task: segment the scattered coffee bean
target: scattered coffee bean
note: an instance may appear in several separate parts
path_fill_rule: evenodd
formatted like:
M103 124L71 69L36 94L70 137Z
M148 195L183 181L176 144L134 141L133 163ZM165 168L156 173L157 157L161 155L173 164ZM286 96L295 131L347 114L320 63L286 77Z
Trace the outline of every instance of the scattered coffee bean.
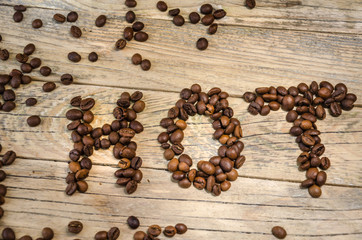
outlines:
M35 116L30 116L27 120L27 124L31 127L35 127L39 125L41 122L41 120L39 116L33 115Z
M125 17L127 22L129 23L133 23L135 21L136 17L135 13L133 11L129 11L127 12Z
M144 42L148 40L148 34L144 32L140 31L141 32L137 32L134 36L134 38L136 41L143 42Z
M125 48L127 44L126 40L122 39L119 39L115 44L116 49L120 50Z
M61 14L57 13L55 14L54 14L53 18L56 22L60 23L64 23L66 20L65 16Z
M74 38L80 38L82 36L82 32L80 28L76 26L73 25L72 27L71 25L70 32Z
M125 0L125 5L130 8L133 8L137 6L137 2L134 0Z
M49 240L53 239L54 235L54 233L52 229L48 227L44 227L46 228L43 228L42 232L42 236L44 240Z
M73 76L69 74L63 74L61 77L61 83L65 85L69 85L73 83Z
M26 63L28 60L28 56L24 54L20 54L20 53L16 55L16 60L21 63Z
M210 4L203 4L200 8L200 12L205 15L210 14L212 13L213 9L212 5Z
M13 240L17 239L15 237L15 231L14 233L13 229L9 228L4 228L2 232L2 238L5 240Z
M22 5L15 5L14 8L15 11L25 12L27 10L26 6Z
M40 74L44 76L49 76L50 75L52 71L51 68L50 68L47 66L42 66L40 69Z
M175 17L174 15L173 22L176 26L180 26L184 25L185 21L185 19L180 15L176 15Z
M7 151L4 155L2 159L2 164L6 166L10 165L15 161L16 157L16 153L13 151Z
M215 34L217 32L218 26L215 22L214 24L210 25L208 29L208 33L211 34Z
M130 216L129 218L128 216L127 223L128 224L130 228L135 229L137 229L139 227L140 223L137 217L134 216Z
M107 236L108 238L106 239L110 240L114 240L118 239L119 235L120 237L120 232L119 228L115 227L113 227L108 231Z
M214 21L214 16L211 14L207 15L205 15L202 19L201 17L201 22L206 26L207 26L211 25Z
M142 60L142 56L139 54L137 53L133 55L131 61L132 59L132 63L135 65L137 65L141 64Z
M284 239L287 235L287 233L284 228L279 226L276 226L272 228L272 233L276 238L280 239Z
M83 224L79 221L71 221L70 223L69 221L68 228L68 232L76 234L80 233L83 229Z
M148 59L144 59L143 61L142 59L141 66L142 70L147 71L151 68L151 63Z
M96 62L98 60L98 56L96 52L91 52L88 56L88 60L92 62Z
M163 12L167 11L168 7L166 3L163 1L158 1L156 7L157 5L158 10L162 11Z
M67 21L69 22L73 22L77 21L78 17L78 13L73 11L71 12L69 12L67 16Z
M13 20L16 22L21 22L23 19L23 13L19 11L16 11L13 16Z
M208 42L206 38L201 38L197 41L196 46L199 50L203 50L207 49L208 45Z
M144 23L138 21L134 23L133 22L132 29L136 32L137 32L141 31L144 27Z
M179 223L175 225L175 227L178 235L179 234L183 234L187 232L187 227L186 225L182 223Z
M106 24L107 18L105 15L100 15L100 17L99 15L95 21L95 25L98 27L102 27Z
M32 27L36 29L40 28L44 25L43 24L42 20L38 19L35 19L32 23Z
M37 58L33 58L30 62L30 66L34 69L38 68L39 66L40 68L42 61L41 63L41 59Z
M222 9L220 9L216 10L213 14L214 18L217 19L221 19L225 17L227 13L226 12L226 11Z
M26 106L34 106L37 102L38 101L34 98L28 98L25 102Z
M36 49L34 44L31 43L25 46L23 51L24 53L24 54L28 55L28 56L32 54L35 50Z
M56 87L56 84L53 82L46 82L43 86L42 88L44 92L49 92L53 91Z
M123 32L123 34L124 38L128 41L131 41L133 38L134 32L132 28L130 27L126 27Z
M169 15L174 17L175 16L179 15L180 13L180 9L178 8L174 9L169 10Z
M165 228L163 232L166 237L173 237L177 232L176 228L173 226L169 226L165 227Z
M81 57L78 53L74 52L70 52L68 55L68 59L73 62L75 62L75 63L80 61L81 59Z
M7 49L0 49L0 59L4 61L5 61L9 59L9 53Z
M192 24L195 24L199 22L201 18L199 14L196 12L191 12L189 15L189 19Z

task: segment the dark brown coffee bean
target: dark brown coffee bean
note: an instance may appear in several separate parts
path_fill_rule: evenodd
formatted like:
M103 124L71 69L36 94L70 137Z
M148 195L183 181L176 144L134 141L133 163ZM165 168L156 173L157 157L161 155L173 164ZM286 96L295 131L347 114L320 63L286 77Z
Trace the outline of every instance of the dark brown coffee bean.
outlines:
M70 196L71 195L72 195L76 192L77 188L77 184L75 182L72 182L68 183L68 184L65 190L65 193Z
M148 40L148 34L142 31L139 32L138 32L134 35L134 39L137 41L142 42L144 42Z
M215 34L216 33L218 28L218 24L214 23L215 24L211 24L208 29L208 33L211 34Z
M139 227L140 223L137 217L134 216L130 216L129 218L128 216L127 223L128 224L130 228L135 229L137 229Z
M213 195L218 196L221 194L221 188L219 184L215 184L213 187L212 192Z
M94 107L95 104L95 100L92 98L88 98L81 100L80 105L80 109L84 111L87 111Z
M318 186L322 186L326 183L327 175L324 171L321 171L317 174L316 179L316 183Z
M319 198L321 196L322 192L320 187L316 185L312 185L312 186L308 188L308 191L311 197L312 196L314 198Z
M0 182L1 182L5 180L7 175L6 174L3 170L0 170Z
M12 101L6 101L2 106L2 107L1 109L6 112L9 112L13 110L16 106L14 102Z
M214 16L211 14L207 14L209 15L205 15L202 19L201 17L201 22L206 26L207 26L211 25L214 21Z
M167 11L168 7L166 3L163 1L158 1L156 5L157 9L161 11L162 12L163 12Z
M280 226L276 226L272 228L272 233L276 238L280 239L284 239L287 235L287 233L283 227Z
M9 54L8 50L4 49L0 49L0 59L4 61L8 60L9 58Z
M144 27L144 23L139 21L138 21L134 23L133 23L132 27L133 31L137 32L141 31Z
M307 134L303 134L305 135L302 135L302 140L303 144L307 145L308 146L313 146L315 143L315 141L313 137Z
M69 85L73 83L73 76L70 74L64 74L60 77L62 78L60 79L62 84L65 85ZM77 106L81 105L80 104L81 99L79 99L79 104L77 103L78 105ZM73 105L71 101L71 105L74 106L75 102L74 103L73 101ZM75 99L76 98L72 99L75 100Z
M125 48L127 44L126 40L122 39L119 39L115 44L116 49L119 50L123 49Z
M28 56L24 54L22 54L20 53L16 55L16 60L21 63L26 63L28 60Z
M56 13L53 17L54 20L59 23L64 23L66 19L64 15L57 13Z
M70 52L68 55L68 59L73 62L75 62L75 63L80 61L81 60L81 56L76 52Z
M53 82L46 82L43 86L42 88L44 92L49 92L53 91L56 87L56 84Z
M163 234L167 237L173 237L177 232L176 228L173 226L168 226L164 228Z
M184 25L185 21L184 17L180 15L176 15L175 17L174 15L173 22L176 26L180 26Z
M134 65L138 65L141 64L142 60L142 56L139 54L137 53L133 55L131 60Z
M137 2L134 0L125 0L125 5L130 8L133 8L137 6Z
M71 35L75 38L80 38L82 36L82 32L80 28L76 26L72 25L74 26L71 26L70 31Z
M29 118L28 116L27 123L30 127L34 127L38 126L41 122L41 120L39 116L33 115L35 116L31 116Z
M108 240L108 232L106 231L100 231L96 233L94 237L95 240Z
M2 164L6 166L10 165L15 161L16 157L16 153L13 151L9 151L5 153L2 159Z
M126 187L126 191L129 195L130 194L134 193L137 189L137 185L138 185L136 181L135 180L131 180L131 181L127 183Z
M342 114L342 110L340 104L336 102L332 102L334 103L331 103L330 108L330 112L333 117L337 117L341 115Z
M92 62L96 62L98 60L98 56L96 52L91 52L90 54L89 52L88 59L88 60Z
M244 100L249 103L255 101L256 99L256 95L254 93L250 92L245 92L243 95Z
M309 179L316 180L316 178L318 174L318 172L319 172L317 168L309 168L306 173L306 178Z
M205 38L201 38L197 41L196 45L197 49L202 50L203 50L207 49L208 45L208 40Z
M127 22L129 23L133 23L135 21L136 17L135 13L133 11L129 11L127 12L125 17Z
M293 97L294 96L288 95L287 95L283 98L282 105L282 109L286 111L289 111L293 109L295 101Z
M46 227L42 229L42 236L44 240L49 240L53 239L54 235L54 233L52 229L48 227Z
M8 89L4 91L3 94L3 100L6 101L14 101L16 98L15 92L12 90L10 89Z
M27 10L26 6L22 5L15 5L14 8L15 11L18 11L23 12Z
M180 9L178 8L174 9L169 10L169 15L171 16L175 16L179 15L180 11Z
M28 73L32 72L32 68L33 69L31 65L27 63L22 63L24 64L21 64L20 68L23 73Z
M78 13L73 11L71 12L69 12L67 16L67 21L69 22L73 22L77 21L78 17Z
M136 102L142 99L143 95L143 93L139 91L135 91L130 97L131 101Z
M175 227L178 235L179 234L183 234L187 232L187 227L186 225L182 223L179 223L175 225Z
M30 43L31 44L27 44L24 48L23 53L24 51L24 54L28 55L28 56L32 54L35 50L36 49L34 44Z
M200 7L200 11L201 13L206 15L207 14L211 14L213 10L213 8L211 4L204 4Z
M327 170L330 166L331 165L330 162L329 158L325 157L322 157L321 160L320 168L323 170Z
M303 181L302 180L300 187L303 188L308 188L313 185L314 185L314 180L312 179L307 179Z
M44 25L43 24L42 20L38 19L35 19L32 23L32 27L36 29L40 28Z
M189 19L192 24L195 24L199 22L201 18L199 14L196 12L191 12L189 15Z
M227 13L226 12L226 11L222 9L220 9L216 10L213 14L214 18L216 19L220 19L225 17Z
M126 27L124 30L123 35L126 40L131 41L133 38L133 29L130 27Z
M41 59L37 58L33 58L30 62L30 66L34 69L38 68L39 66L40 68L42 61L41 63Z
M15 232L10 228L4 228L2 232L2 236L3 240L13 240L17 239L15 237Z
M261 108L260 113L263 117L264 116L268 115L270 112L270 107L267 105L265 105Z
M71 221L70 223L69 221L68 228L68 232L76 234L80 233L83 229L83 224L79 221Z
M147 71L151 68L151 64L150 60L146 59L144 59L144 61L143 59L141 63L140 66L141 64L141 69L145 71Z
M318 156L320 156L324 153L325 149L324 145L322 144L316 144L312 149L312 151L310 151Z
M70 102L71 105L75 107L79 107L82 100L81 96L77 96L73 98L72 98Z
M120 237L120 232L119 228L115 227L113 227L108 231L107 238L108 236L108 240L114 240L118 239L119 235Z
M16 22L21 22L23 19L23 13L19 11L16 11L13 16L13 20Z
M50 68L47 66L42 66L39 71L40 71L40 74L44 76L48 76L50 75L52 71L51 68Z
M19 240L33 240L32 237L28 236L30 235L25 235L21 237L20 236Z
M101 15L97 17L95 21L95 25L98 27L102 27L106 24L107 18L105 15Z
M341 105L340 105L342 109L346 111L350 111L352 108L353 110L354 104L353 105L354 101L349 99L343 99L345 100L341 101Z

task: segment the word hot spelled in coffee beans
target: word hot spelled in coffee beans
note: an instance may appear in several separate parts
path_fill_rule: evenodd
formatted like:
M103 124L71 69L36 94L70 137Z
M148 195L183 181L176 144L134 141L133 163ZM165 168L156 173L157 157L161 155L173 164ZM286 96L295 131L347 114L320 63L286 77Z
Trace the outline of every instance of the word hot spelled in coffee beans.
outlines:
M110 124L105 124L101 127L94 128L90 125L94 118L94 116L91 110L95 103L94 99L90 98L83 99L79 96L73 98L70 103L74 108L67 111L66 116L72 122L67 125L68 130L72 131L71 138L74 143L74 149L70 151L69 156L70 160L69 167L70 172L66 178L66 182L68 185L66 189L66 194L71 195L78 191L83 193L88 190L88 185L84 180L88 175L92 167L92 162L89 158L93 153L94 150L103 149L109 149L111 145L114 145L113 152L114 157L119 160L118 165L119 169L114 173L118 179L116 183L121 186L125 186L127 194L131 194L136 191L138 185L144 176L139 169L142 164L142 159L136 155L137 145L132 139L136 134L143 132L143 125L136 120L137 114L143 111L145 107L145 103L141 100L143 96L142 92L137 91L131 95L127 92L123 92L117 102L118 106L114 109L113 114L116 119Z
M245 156L240 155L245 145L239 140L242 136L242 131L239 120L233 117L234 113L228 102L228 93L222 92L220 88L214 87L206 93L202 91L200 85L194 84L190 89L186 88L181 91L180 96L182 98L177 101L175 106L168 111L168 117L161 120L160 125L166 130L158 135L158 140L164 150L164 156L168 161L168 169L172 174L172 178L177 181L180 187L187 188L192 184L198 189L204 189L216 196L220 195L222 191L227 191L231 186L231 181L235 181L239 173L235 170L242 166L245 160ZM184 131L187 126L186 122L190 116L193 116L197 114L209 116L213 121L212 125L215 130L213 137L223 145L218 148L218 156L211 157L209 161L199 161L197 164L197 169L191 169L193 162L191 157L187 154L183 154L184 150L182 143L184 136Z
M302 152L297 159L297 163L300 171L306 171L306 179L301 184L301 188L308 188L309 194L313 197L317 198L321 196L322 192L320 187L326 183L327 175L325 171L329 168L331 164L328 157L322 157L325 150L325 146L321 143L320 132L317 128L316 121L325 119L326 115L326 109L329 109L330 114L334 117L340 116L343 110L348 111L352 109L357 98L355 94L349 93L345 84L341 83L334 86L330 82L322 81L319 85L314 80L309 86L305 83L301 83L296 87L292 86L287 89L281 86L277 87L262 87L255 89L255 93L247 92L242 96L249 104L248 111L253 115L259 114L265 116L271 111L276 111L281 108L288 112L286 116L287 122L294 123L290 130L290 134L296 137L296 141L299 147Z

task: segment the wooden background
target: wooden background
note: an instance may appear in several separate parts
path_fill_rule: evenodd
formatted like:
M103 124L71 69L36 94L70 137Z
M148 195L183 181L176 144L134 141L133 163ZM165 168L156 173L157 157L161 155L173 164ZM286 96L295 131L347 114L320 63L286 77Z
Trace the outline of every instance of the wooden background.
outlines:
M168 16L155 8L156 0L139 1L135 11L139 20L144 22L150 37L146 43L131 41L123 51L113 50L114 42L122 36L123 28L128 25L123 18L127 10L122 1L108 0L99 1L87 0L0 0L0 33L3 37L0 48L7 48L11 53L11 59L0 63L0 73L6 73L20 65L13 58L29 42L35 42L37 49L33 56L40 57L44 64L53 68L53 75L43 78L36 69L31 75L37 80L17 90L17 108L10 113L0 112L0 141L4 148L2 154L11 149L19 156L13 165L4 169L9 175L4 184L8 186L4 216L0 221L0 230L7 225L13 227L19 236L29 234L39 238L42 227L49 226L55 230L56 239L92 239L95 232L116 226L121 229L121 239L131 239L134 232L124 223L129 215L139 216L142 231L152 224L165 226L183 222L190 228L187 233L173 239L272 239L271 228L276 225L284 226L288 233L288 239L362 239L362 233L362 124L362 2L353 0L333 0L329 1L307 0L296 1L278 0L257 1L257 7L252 10L245 8L243 0L210 1L215 6L224 8L229 15L221 21L216 35L207 37L205 26L187 24L182 27L175 27ZM162 129L157 125L178 98L178 91L197 82L206 90L216 85L231 94L230 103L243 126L246 162L239 172L240 176L229 191L216 198L194 188L182 189L172 182L156 138ZM145 131L136 137L139 148L138 153L144 160L143 170L144 178L136 193L128 195L114 184L113 172L117 163L110 151L98 150L91 158L95 164L88 179L89 189L86 194L76 194L71 197L64 194L68 152L72 146L64 115L69 108L69 101L74 95L90 96L96 99L94 127L113 121L112 110L121 92L143 90L147 107L138 117L145 127ZM333 161L320 199L312 199L306 191L299 189L299 183L305 174L297 171L296 160L299 151L293 137L288 134L290 124L285 121L285 111L273 112L266 117L249 115L246 110L247 105L239 96L260 86L295 86L302 81L308 83L314 81L342 82L359 97L356 108L336 119L328 115L326 120L318 122L322 140L326 147L326 154ZM189 120L189 126L185 134L186 153L190 154L196 162L213 156L219 146L211 137L213 131L208 119L197 116ZM83 29L83 36L79 39L72 38L69 33L70 23L58 24L51 19L56 12L66 14L72 10L79 12L79 19L75 24ZM196 9L205 1L195 0L167 0L169 8L180 7L183 16ZM136 51L152 61L152 68L148 73L130 63L130 58ZM77 237L66 233L66 225L71 220L81 220L86 227ZM22 23L13 23L13 5L22 3L28 7ZM34 129L27 126L26 117L39 113L44 122ZM68 87L58 83L62 73L72 73L76 82ZM195 47L196 39L204 36L209 39L209 48L201 53ZM44 81L55 81L59 87L52 93L45 93L40 89ZM103 29L95 27L94 22L99 14L106 14L109 20ZM67 53L76 50L84 59L76 64L67 61ZM45 26L36 30L31 28L31 21L41 17ZM33 107L25 107L24 101L29 97L36 97L40 103ZM99 61L93 64L86 59L91 50L99 54Z

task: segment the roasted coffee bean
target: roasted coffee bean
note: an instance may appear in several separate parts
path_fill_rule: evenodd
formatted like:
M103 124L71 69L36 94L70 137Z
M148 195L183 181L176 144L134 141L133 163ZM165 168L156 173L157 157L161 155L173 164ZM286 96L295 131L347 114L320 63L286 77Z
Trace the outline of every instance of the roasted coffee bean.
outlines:
M210 4L204 4L200 7L200 11L201 13L207 15L205 14L209 14L212 13L213 9L212 5Z
M10 81L10 86L15 89L20 87L21 83L21 77L20 75L16 75L12 77Z
M43 25L43 24L42 20L38 19L34 19L36 20L33 20L32 25L33 28L37 29L42 27Z
M218 24L214 23L215 24L211 24L208 29L208 33L211 34L215 34L216 33L218 28Z
M187 232L187 227L186 225L182 223L179 223L175 225L175 227L178 235L179 234L183 234Z
M118 239L119 235L120 235L120 231L119 228L115 227L113 227L108 231L107 236L108 238L106 239L110 240L114 240Z
M163 12L167 11L168 7L166 3L163 1L158 1L156 5L157 9Z
M130 8L136 7L137 3L135 0L125 0L125 5Z
M1 182L5 180L7 175L6 174L3 170L0 170L0 182Z
M147 229L148 234L154 237L156 237L160 235L161 233L161 227L157 225L151 225L150 227L149 225L148 231Z
M219 184L215 184L213 187L212 192L213 195L218 196L221 194L221 188Z
M16 60L21 63L26 63L28 60L28 56L24 54L22 54L20 53L16 55Z
M180 143L175 143L177 144L173 144L171 147L172 151L177 155L179 155L183 153L184 149L183 145Z
M27 63L22 63L24 64L21 64L20 68L23 73L29 73L33 70L32 69L31 65ZM1 59L1 55L0 57Z
M107 18L105 15L101 15L97 17L95 21L95 25L98 27L102 27L106 24Z
M78 16L77 12L71 11L73 12L69 12L67 16L67 21L69 22L73 22L77 21L78 17Z
M14 102L12 101L6 101L2 106L2 107L1 109L6 112L9 112L13 110L16 106Z
M43 86L42 88L44 92L49 92L53 91L56 87L56 84L53 82L46 82Z
M302 180L300 187L303 188L308 188L313 185L314 185L314 180L312 179L307 179L303 181Z
M315 181L316 179L316 183L318 186L322 186L326 183L327 175L324 171L320 171L317 175Z
M137 217L134 216L130 216L129 218L128 216L127 223L128 224L130 228L135 229L137 229L139 227L140 223Z
M28 56L32 54L35 50L36 49L34 44L30 43L31 44L27 44L24 48L23 53L24 51L24 54L28 55Z
M201 170L205 173L209 175L213 175L215 172L215 167L212 163L205 161L205 163L204 161L202 165L201 163L200 171Z
M24 75L21 77L21 83L23 84L27 84L31 83L32 79L30 76Z
M245 92L243 95L243 97L245 101L250 103L251 102L255 101L256 99L256 95L254 93L250 92Z
M319 172L317 168L309 168L306 173L306 177L307 179L311 179L315 180L318 174L318 172Z
M41 122L41 120L39 116L34 115L27 118L27 123L30 127L34 127L38 126Z
M73 83L73 76L69 74L63 74L61 77L61 83L65 85L69 85ZM74 106L73 104L71 103L72 106ZM80 100L79 103L80 105Z
M13 229L9 228L4 228L2 232L2 236L3 240L13 240L17 239L15 237L15 231L14 233Z
M274 226L272 229L272 233L276 238L280 239L284 239L287 235L287 233L283 227L279 226Z
M15 92L12 90L10 89L8 89L4 91L3 94L3 100L6 101L14 101L16 98Z
M39 67L40 67L42 62L41 63L41 59L37 58L33 58L30 62L31 63L29 63L32 68L35 69Z
M54 233L52 229L48 227L46 227L42 229L42 236L44 240L49 240L53 239L54 235Z
M16 11L13 16L13 20L16 22L21 22L23 19L23 13L19 11Z
M130 194L134 193L137 189L137 182L135 180L131 180L131 181L127 183L126 187L126 191L129 195Z
M89 52L88 59L88 60L92 62L96 62L98 59L98 54L95 52L91 52L90 54Z
M148 34L142 31L139 32L138 32L134 35L134 39L137 41L142 42L144 42L148 40Z
M77 186L77 190L81 193L85 193L88 189L88 185L87 182L83 181L78 181L76 182Z
M68 110L66 114L66 118L69 120L75 120L82 119L83 115L83 112L77 109L70 109L72 110Z
M141 64L142 60L142 56L139 54L137 53L133 55L131 60L134 65L138 65Z
M13 151L7 151L4 155L2 159L2 164L6 166L9 165L10 165L15 161L16 157L16 153Z
M136 17L135 13L133 11L129 11L127 12L125 17L127 22L129 23L133 23L135 21Z
M44 76L49 76L50 75L52 71L51 68L50 68L47 66L42 66L40 69L40 74Z
M104 231L100 231L96 233L94 237L95 240L108 240L108 232Z
M66 19L64 15L57 13L56 13L53 17L54 20L59 23L64 23Z
M340 104L336 102L332 102L334 103L331 103L330 108L330 112L333 117L337 117L341 115L342 114L342 110Z
M80 233L83 229L83 224L79 221L71 221L70 223L69 221L68 228L68 232L76 234Z
M71 61L76 63L80 61L81 59L81 57L78 53L74 52L70 52L68 55L68 59Z
M173 237L177 232L176 228L173 226L168 226L164 228L163 234L167 237Z
M345 100L341 101L341 105L340 105L342 109L346 111L350 111L354 106L354 101L349 99L343 99Z
M142 59L141 66L142 70L147 71L151 68L151 63L148 59L144 59L143 61Z
M130 27L126 27L123 32L123 35L126 40L131 41L133 38L133 33L134 33L132 28Z
M67 195L72 195L76 192L77 188L77 184L74 182L70 182L67 186L65 192Z
M173 22L176 26L180 26L184 25L185 21L184 17L180 15L176 15L175 17L174 15Z
M180 10L178 7L177 9L173 9L169 10L169 15L171 16L175 16L179 15L180 11Z
M325 157L322 157L321 160L320 168L323 170L327 170L330 166L331 165L330 162L329 158Z
M138 21L134 23L133 23L132 27L133 31L137 32L141 31L144 27L144 23L139 21Z
M201 22L206 26L207 26L211 25L214 21L215 18L214 17L212 14L207 14L209 15L205 15L202 19L201 17Z
M270 112L270 107L266 105L265 105L261 108L260 113L260 115L265 116L269 114Z
M192 24L195 24L199 22L201 18L199 14L196 12L191 12L189 15L189 19Z
M20 236L19 240L33 240L29 235L25 235L21 237Z
M82 36L82 32L80 28L76 26L72 25L74 26L71 26L70 31L71 35L75 38L80 38Z
M95 100L92 98L87 98L82 100L81 99L80 105L80 109L84 111L90 110L95 104Z
M4 197L6 196L7 191L7 187L5 185L1 184L0 185L0 195Z
M312 186L308 188L308 191L311 197L312 196L314 198L319 198L321 196L322 192L319 186L315 185L312 185Z
M0 49L0 59L4 61L8 60L9 58L9 54L8 50L4 49Z
M89 173L89 170L87 169L82 169L78 171L77 172L75 176L77 180L81 180L87 178Z
M287 96L284 96L282 103L282 109L286 111L289 111L293 109L295 101L293 97L294 96L289 95L285 95Z
M203 50L207 49L208 45L208 40L205 38L201 38L197 41L196 45L197 49L202 50Z
M216 10L213 14L214 18L216 19L220 19L225 17L227 13L226 12L226 11L222 9L220 9Z
M320 156L324 153L325 149L324 145L322 144L317 144L312 148L311 152L317 155L318 156Z
M136 240L141 240L148 239L148 237L146 233L142 231L138 231L134 234L133 239Z
M15 11L18 11L23 12L27 10L26 6L22 5L16 5L13 7Z

